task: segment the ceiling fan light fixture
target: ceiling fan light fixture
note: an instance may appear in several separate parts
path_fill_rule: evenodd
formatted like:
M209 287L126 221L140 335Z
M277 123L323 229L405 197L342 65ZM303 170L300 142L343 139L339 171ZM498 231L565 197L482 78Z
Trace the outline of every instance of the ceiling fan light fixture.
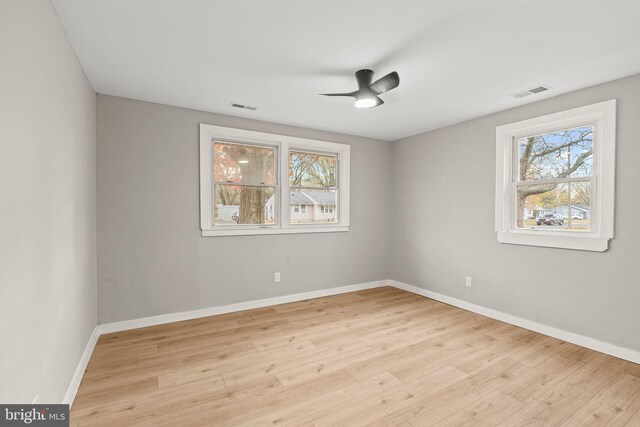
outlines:
M362 98L356 99L355 103L355 107L360 108L370 108L376 105L376 101L374 98L366 97Z

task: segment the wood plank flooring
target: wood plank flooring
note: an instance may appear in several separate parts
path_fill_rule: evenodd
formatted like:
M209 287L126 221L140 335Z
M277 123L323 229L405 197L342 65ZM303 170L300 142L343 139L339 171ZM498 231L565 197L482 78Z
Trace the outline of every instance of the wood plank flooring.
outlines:
M279 425L304 426L456 426L593 425L640 426L640 366L393 288L387 287L140 329L101 336L86 371L71 412L71 425L101 426L162 425L183 426Z

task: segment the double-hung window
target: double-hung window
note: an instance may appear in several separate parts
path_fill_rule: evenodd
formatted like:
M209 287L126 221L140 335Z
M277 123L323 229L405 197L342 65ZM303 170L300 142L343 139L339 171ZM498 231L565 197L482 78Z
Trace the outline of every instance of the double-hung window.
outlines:
M221 139L212 141L214 162L213 175L213 225L247 224L262 225L274 225L277 212L277 204L273 203L277 198L279 187L277 172L277 146L246 144L226 141Z
M607 250L609 239L613 238L615 157L615 100L604 102L497 127L496 204L496 228L499 242L506 243L599 251Z
M349 231L349 172L350 150L348 145L202 124L200 128L200 180L201 226L203 236L216 236Z
M312 216L307 216L300 218L291 218L291 224L334 224L338 222L338 217L333 215L333 208L339 204L338 171L338 155L334 153L326 153L315 151L290 150L289 155L289 177L290 195L293 200L307 200L315 209ZM328 212L328 207L332 208L331 212Z

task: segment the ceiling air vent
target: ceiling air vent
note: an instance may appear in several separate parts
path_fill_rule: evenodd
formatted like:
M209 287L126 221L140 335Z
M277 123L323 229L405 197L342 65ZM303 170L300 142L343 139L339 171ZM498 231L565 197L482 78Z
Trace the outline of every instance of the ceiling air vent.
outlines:
M256 107L238 103L231 103L230 106L236 108L241 109L245 109L249 110L254 111L258 108Z
M548 86L542 85L541 86L535 87L524 91L518 92L512 95L514 98L518 99L543 92L552 89Z

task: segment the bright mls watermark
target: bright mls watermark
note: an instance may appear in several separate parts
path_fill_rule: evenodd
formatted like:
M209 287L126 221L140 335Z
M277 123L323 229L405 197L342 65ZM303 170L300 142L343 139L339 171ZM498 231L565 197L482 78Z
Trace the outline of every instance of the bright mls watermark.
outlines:
M34 426L69 426L69 405L61 404L50 404L24 405L16 404L4 405L0 404L0 427L9 426L23 426L27 425Z

